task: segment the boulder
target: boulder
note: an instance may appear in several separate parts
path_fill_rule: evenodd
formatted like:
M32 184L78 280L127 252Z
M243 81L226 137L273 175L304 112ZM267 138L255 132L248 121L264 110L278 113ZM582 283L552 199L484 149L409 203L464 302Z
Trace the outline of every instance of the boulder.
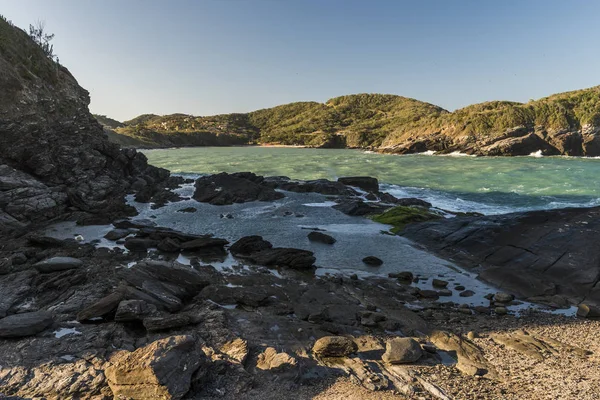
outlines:
M494 296L494 301L502 303L508 303L512 301L515 297L511 294L506 293L502 292L497 292Z
M600 307L593 305L582 303L578 306L577 314L578 316L586 318L596 318L600 317Z
M382 357L383 361L390 364L395 364L412 363L418 361L422 355L421 345L412 338L399 338L401 337L388 340L386 344L386 350Z
M331 245L335 243L336 239L329 235L320 232L314 231L309 233L307 237L310 241L323 243L326 244Z
M106 234L103 236L108 240L115 241L124 238L129 235L133 231L129 229L115 229L110 231Z
M432 286L438 288L446 288L448 284L448 281L437 279L434 278L432 281Z
M224 205L254 201L272 201L283 198L283 194L274 190L273 188L263 184L264 178L248 172L231 174L225 173L201 177L195 182L195 191L193 195L194 199L200 202L206 202L215 205Z
M95 302L77 314L77 321L86 321L95 318L99 318L104 316L116 310L124 296L123 292L120 289Z
M30 336L41 332L53 324L53 318L51 313L44 311L38 311L36 312L31 312L11 315L7 317L0 319L0 338L10 338Z
M59 271L78 268L82 266L83 262L77 258L67 257L54 257L44 260L33 265L39 272L44 273L49 273Z
M235 256L242 256L247 255L272 248L272 244L264 239L260 236L248 236L240 239L236 242L230 247L230 252Z
M179 400L190 390L192 376L206 358L193 336L181 335L179 336L172 336L158 340L133 352L123 351L117 353L109 359L110 364L105 370L106 378L115 398L124 398L138 400Z
M345 185L357 187L363 190L363 191L377 193L379 192L379 183L377 179L372 177L360 176L355 177L342 177L337 180Z
M326 336L317 340L314 345L312 350L315 355L322 357L344 357L356 352L358 348L357 344L350 338L341 336Z
M292 269L303 270L312 269L316 260L312 252L293 248L270 248L250 255L247 258L256 264L268 266L276 266L287 267Z

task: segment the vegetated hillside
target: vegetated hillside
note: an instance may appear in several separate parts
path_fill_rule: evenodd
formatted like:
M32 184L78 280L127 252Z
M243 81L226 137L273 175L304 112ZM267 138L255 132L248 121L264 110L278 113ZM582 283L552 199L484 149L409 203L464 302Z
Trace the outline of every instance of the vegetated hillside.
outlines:
M104 115L94 114L92 114L95 119L105 128L113 129L126 126L123 123L108 117Z
M243 114L230 114L207 117L196 117L180 114L164 116L143 115L125 123L125 127L117 128L115 133L132 138L149 147L252 144L276 144L375 149L384 152L405 154L431 150L444 153L456 151L482 155L526 155L540 150L545 154L587 155L592 156L600 155L600 141L596 137L600 130L600 86L587 89L558 94L526 103L503 101L493 101L473 105L451 112L431 104L395 95L369 94L348 95L330 99L326 103L310 102L297 102Z
M230 114L205 117L199 117L183 114L176 114L161 116L150 114L145 114L124 122L124 126L114 129L116 137L109 133L109 138L118 143L127 145L127 140L135 146L148 148L157 147L200 146L222 146L252 144L258 139L259 133L257 129L250 124L248 114Z
M404 129L424 121L432 121L438 116L447 112L439 107L412 99L393 95L367 94L359 94L334 98L325 103L309 102L297 102L243 114L229 114L206 117L197 117L181 114L161 116L151 115L143 115L123 123L127 126L115 129L115 133L132 138L149 147L208 145L265 144L304 145L318 147L345 147L374 148L380 146L386 136L398 129Z
M407 153L431 150L444 152L457 151L487 155L526 155L539 150L548 155L556 154L596 156L600 154L600 143L597 136L600 131L600 86L591 88L557 94L524 104L515 102L497 101L472 105L441 116L432 123L389 135L383 143L382 150L390 152Z

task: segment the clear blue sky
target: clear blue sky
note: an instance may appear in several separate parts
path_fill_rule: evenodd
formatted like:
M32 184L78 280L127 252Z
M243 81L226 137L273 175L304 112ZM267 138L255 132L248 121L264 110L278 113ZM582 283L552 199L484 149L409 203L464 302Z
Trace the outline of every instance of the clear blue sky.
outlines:
M600 85L600 1L509 0L445 1L359 0L163 0L0 0L0 13L25 29L31 21L44 20L48 31L55 33L54 48L61 61L92 94L91 110L123 121L143 113L165 114L179 112L201 115L248 111L294 101L312 100L321 101L340 95L365 92L392 93L427 101L451 110L473 103L498 99L524 101L558 92Z

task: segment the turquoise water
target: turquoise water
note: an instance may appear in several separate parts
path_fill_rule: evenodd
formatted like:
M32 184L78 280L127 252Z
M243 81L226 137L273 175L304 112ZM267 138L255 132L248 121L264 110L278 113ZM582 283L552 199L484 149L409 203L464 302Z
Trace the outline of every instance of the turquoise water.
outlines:
M209 174L221 172L251 171L261 175L285 175L295 179L336 178L341 176L362 175L373 176L379 179L383 189L399 197L417 197L430 201L437 207L458 211L475 211L491 214L525 210L600 205L600 159L554 157L483 157L410 155L405 156L385 155L355 150L253 147L204 147L199 148L164 149L144 151L152 164L182 174Z

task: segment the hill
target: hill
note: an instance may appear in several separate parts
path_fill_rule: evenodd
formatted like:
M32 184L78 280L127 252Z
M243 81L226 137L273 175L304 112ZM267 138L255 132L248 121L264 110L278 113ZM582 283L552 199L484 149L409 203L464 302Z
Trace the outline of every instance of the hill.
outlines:
M303 145L313 147L337 147L360 148L400 154L430 151L445 153L457 151L480 155L526 155L540 150L546 155L600 156L600 143L596 136L600 131L600 86L592 88L557 94L527 103L504 101L493 101L472 105L450 112L432 104L396 95L376 94L360 94L337 97L324 102L298 102L255 111L245 114L227 114L205 117L177 114L162 116L146 114L125 122L124 126L115 128L115 137L111 140L124 142L122 136L138 143L136 147L154 147L259 144Z

